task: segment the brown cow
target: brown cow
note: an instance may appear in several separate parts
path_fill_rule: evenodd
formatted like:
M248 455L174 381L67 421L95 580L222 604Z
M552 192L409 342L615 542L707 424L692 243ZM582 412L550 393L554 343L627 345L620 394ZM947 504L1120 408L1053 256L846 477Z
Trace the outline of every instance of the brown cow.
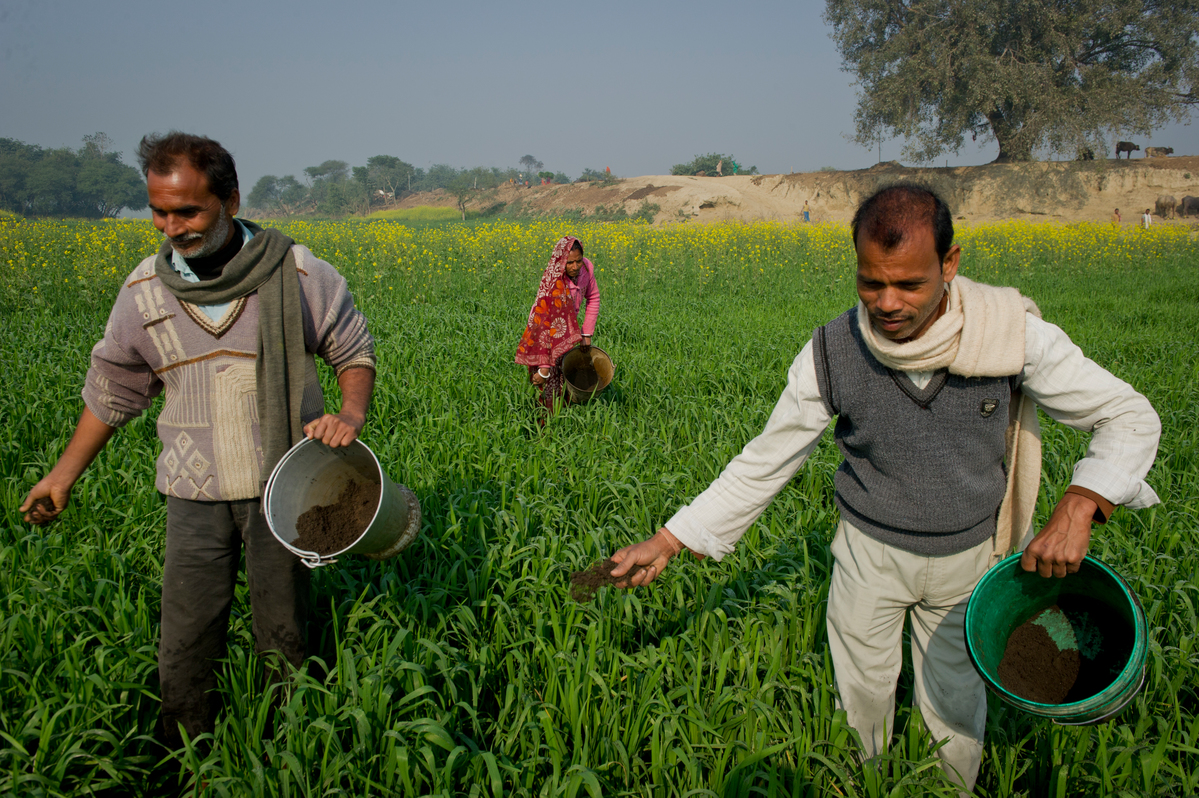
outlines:
M1156 200L1155 205L1156 214L1162 218L1175 218L1176 199L1170 195L1159 195Z
M1189 216L1192 211L1197 214L1199 214L1199 197L1189 196L1184 196L1181 201L1180 212L1183 217Z
M1131 152L1136 151L1140 151L1139 145L1126 141L1119 141L1116 145L1116 150L1117 160L1120 156L1120 153L1127 152L1129 160L1131 157Z
M1174 151L1172 147L1146 147L1144 157L1148 158L1161 157L1165 157L1173 154Z

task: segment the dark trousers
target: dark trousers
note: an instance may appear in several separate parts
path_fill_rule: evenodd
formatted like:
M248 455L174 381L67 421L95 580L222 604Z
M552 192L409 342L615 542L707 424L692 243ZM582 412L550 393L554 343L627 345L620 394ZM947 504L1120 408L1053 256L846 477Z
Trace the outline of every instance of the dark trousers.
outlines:
M283 547L271 533L257 499L227 502L198 502L168 496L168 514L161 612L161 638L159 648L159 672L162 698L160 727L165 742L175 748L180 744L179 725L191 736L213 731L220 700L215 692L217 660L226 655L227 628L243 544L257 653L277 652L297 667L304 658L309 571L296 556Z

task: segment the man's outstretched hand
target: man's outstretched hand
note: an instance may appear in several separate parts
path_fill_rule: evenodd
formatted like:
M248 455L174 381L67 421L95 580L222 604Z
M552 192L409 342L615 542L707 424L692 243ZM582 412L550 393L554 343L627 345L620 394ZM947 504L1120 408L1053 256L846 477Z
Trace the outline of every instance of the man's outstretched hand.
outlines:
M44 525L56 520L68 504L72 485L61 485L51 478L47 477L37 483L29 493L18 509L24 516L25 522L37 525Z
M1066 493L1058 503L1048 522L1023 552L1021 565L1024 570L1030 572L1035 570L1042 577L1063 577L1070 573L1076 573L1087 551L1091 535L1091 525L1098 505L1091 499L1078 494Z
M612 555L611 559L619 564L611 573L612 577L621 578L636 566L645 566L642 570L638 571L623 584L617 583L619 588L649 585L663 571L670 559L685 548L664 526L652 537L640 543L620 549ZM701 559L704 555L695 555Z

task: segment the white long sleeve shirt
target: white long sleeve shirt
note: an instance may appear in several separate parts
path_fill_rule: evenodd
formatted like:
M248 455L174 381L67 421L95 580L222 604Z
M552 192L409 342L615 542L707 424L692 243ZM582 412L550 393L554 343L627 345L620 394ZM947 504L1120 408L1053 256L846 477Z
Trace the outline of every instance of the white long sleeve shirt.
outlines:
M1060 328L1027 313L1024 377L1021 388L1048 416L1073 428L1093 433L1086 455L1075 466L1071 484L1095 492L1112 503L1140 510L1161 500L1144 480L1155 458L1161 427L1157 414L1144 396L1085 356ZM664 526L688 549L719 560L725 556L812 453L832 419L819 395L811 340L793 361L785 388L762 433L748 443L704 492L674 515ZM913 383L927 382L932 374L912 373Z

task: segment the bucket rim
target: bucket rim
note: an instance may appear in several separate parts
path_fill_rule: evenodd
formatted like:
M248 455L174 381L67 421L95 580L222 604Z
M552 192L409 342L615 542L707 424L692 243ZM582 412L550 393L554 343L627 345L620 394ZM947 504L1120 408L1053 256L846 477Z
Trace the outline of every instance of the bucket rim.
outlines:
M271 506L272 489L278 476L286 463L307 445L316 444L332 449L321 441L305 437L294 445L281 457L265 483L262 492L262 501L263 511L272 534L283 546L296 555L311 569L336 562L336 558L352 549L368 532L375 521L382 506L382 501L377 505L369 523L351 543L340 550L324 554L299 548L284 540L275 528ZM377 456L368 444L357 437L341 449L359 446L369 454L379 480L380 491L382 497L384 472Z
M967 651L973 666L987 687L1006 703L1027 713L1065 725L1087 725L1108 719L1126 707L1141 689L1145 678L1148 637L1147 620L1139 598L1119 572L1089 553L1083 558L1080 568L1094 569L1114 582L1128 602L1132 617L1133 639L1128 659L1109 685L1099 692L1078 701L1059 704L1047 704L1024 699L1005 689L981 663L975 649L975 641L971 633L982 600L974 601L986 586L1001 579L1014 569L1019 569L1022 553L1017 552L991 567L977 583L967 604L964 626L964 633Z

